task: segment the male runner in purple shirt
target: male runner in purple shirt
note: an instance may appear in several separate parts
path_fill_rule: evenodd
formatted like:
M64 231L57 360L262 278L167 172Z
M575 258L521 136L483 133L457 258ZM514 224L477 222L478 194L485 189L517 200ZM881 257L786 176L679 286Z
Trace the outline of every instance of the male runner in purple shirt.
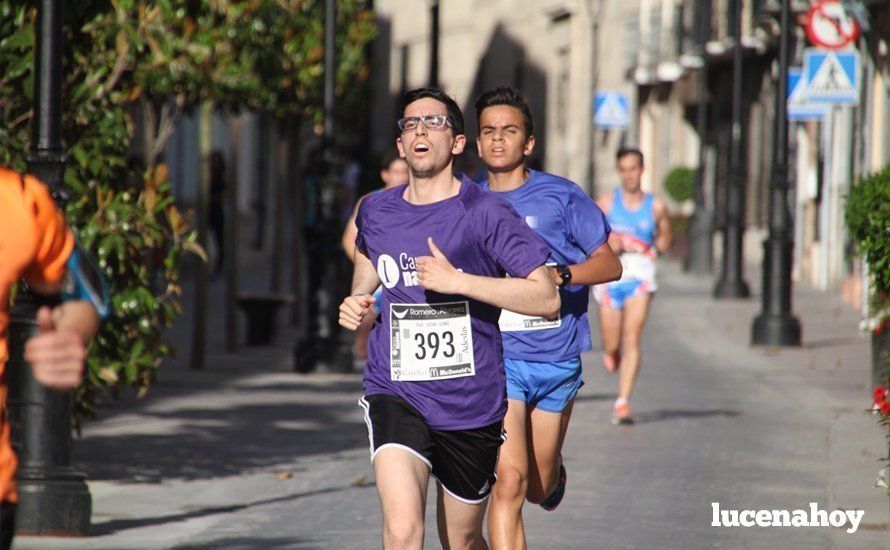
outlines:
M361 404L365 410L377 487L383 514L384 548L423 548L425 497L430 474L438 480L438 531L443 548L487 548L481 532L486 500L494 483L506 404L504 367L498 319L502 308L529 315L552 317L559 313L560 299L544 264L550 250L506 201L481 189L475 182L452 175L453 158L464 150L463 116L455 101L437 89L423 88L404 95L397 146L409 165L409 184L368 196L359 209L352 294L340 306L340 325L355 331L376 300L370 295L380 283L384 287L379 316L371 333Z

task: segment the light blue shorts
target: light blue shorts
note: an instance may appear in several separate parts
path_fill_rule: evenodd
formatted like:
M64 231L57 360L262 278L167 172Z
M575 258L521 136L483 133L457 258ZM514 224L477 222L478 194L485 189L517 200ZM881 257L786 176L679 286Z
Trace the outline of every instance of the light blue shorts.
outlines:
M618 281L605 284L595 285L593 292L594 297L597 303L602 306L614 309L623 309L625 302L630 298L652 292L652 284L648 281L636 279L632 279L624 281Z
M550 362L537 362L505 358L507 392L508 398L524 401L526 404L548 412L561 413L575 397L584 382L581 375L582 371L580 356L569 360Z

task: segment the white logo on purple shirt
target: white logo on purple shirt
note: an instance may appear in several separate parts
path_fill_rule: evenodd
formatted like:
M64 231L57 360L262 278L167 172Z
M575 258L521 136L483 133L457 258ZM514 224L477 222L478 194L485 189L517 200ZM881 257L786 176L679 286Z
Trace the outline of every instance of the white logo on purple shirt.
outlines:
M377 266L377 270L380 280L386 288L393 288L401 280L405 287L417 286L418 282L415 259L405 253L401 253L397 262L393 257L387 254L382 254L378 257Z
M386 288L393 288L398 282L400 278L400 274L398 265L392 257L386 254L382 254L378 257L377 266L378 275L381 281Z

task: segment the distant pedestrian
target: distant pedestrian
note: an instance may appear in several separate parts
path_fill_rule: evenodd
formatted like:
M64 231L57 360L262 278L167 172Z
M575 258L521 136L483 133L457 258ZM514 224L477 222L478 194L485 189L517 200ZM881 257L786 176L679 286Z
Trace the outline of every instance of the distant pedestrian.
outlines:
M666 252L673 239L666 205L663 200L642 190L641 179L644 168L644 156L638 148L620 148L617 154L617 165L621 183L614 191L600 197L597 202L605 213L612 230L608 243L621 259L623 273L620 281L594 286L594 296L599 306L600 329L604 351L604 366L609 372L620 371L618 396L614 404L612 420L614 424L633 424L633 418L629 404L641 363L641 338L652 297L657 288L655 260L658 254Z
M217 274L223 270L226 244L225 232L226 222L226 198L227 178L225 160L222 153L214 150L210 158L210 182L208 223L216 245L217 252L213 268L213 272Z
M383 183L383 188L371 192L374 193L408 183L408 164L399 154L398 150L392 149L383 156L381 164L380 177ZM361 203L367 194L357 200L352 214L348 221L344 230L341 243L345 253L351 262L353 261L356 247L355 242L358 230L355 221ZM374 311L365 317L361 326L357 329L354 348L355 357L362 360L367 359L367 342L370 331L377 317L377 309L375 305ZM380 304L382 297L382 287L378 287L374 294L376 304Z

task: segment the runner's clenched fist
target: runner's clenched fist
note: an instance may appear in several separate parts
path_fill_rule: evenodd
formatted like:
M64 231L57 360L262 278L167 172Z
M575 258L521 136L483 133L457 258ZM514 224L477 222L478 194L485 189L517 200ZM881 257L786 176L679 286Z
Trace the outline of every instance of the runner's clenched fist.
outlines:
M25 358L31 366L36 380L47 387L62 391L68 391L78 386L82 380L86 353L86 347L80 334L69 330L58 330L48 307L43 307L38 312L37 319L39 334L28 340L25 346Z
M359 294L360 295L348 296L341 304L339 310L339 324L343 327L349 330L356 330L361 323L363 318L371 311L371 307L376 301L373 295Z

